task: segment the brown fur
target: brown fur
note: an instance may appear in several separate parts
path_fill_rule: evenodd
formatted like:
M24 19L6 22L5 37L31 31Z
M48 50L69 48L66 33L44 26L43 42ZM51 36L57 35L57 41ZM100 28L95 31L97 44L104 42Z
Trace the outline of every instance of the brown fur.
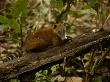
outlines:
M58 37L58 35L55 31L54 33L54 29L50 27L42 27L44 28L40 28L34 33L27 34L29 35L26 37L25 44L26 51L31 51L29 50L35 49L36 51L41 50L43 50L50 46L57 46L63 43L63 41L59 35Z

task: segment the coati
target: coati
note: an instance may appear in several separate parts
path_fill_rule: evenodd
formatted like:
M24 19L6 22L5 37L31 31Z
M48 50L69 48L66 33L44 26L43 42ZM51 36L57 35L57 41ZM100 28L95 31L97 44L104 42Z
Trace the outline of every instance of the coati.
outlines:
M64 43L64 41L54 30L54 28L47 26L49 27L42 27L37 30L33 33L29 33L26 38L25 41L25 49L27 52L32 51L30 52L35 52L45 50L47 47L52 46L56 46L60 45Z

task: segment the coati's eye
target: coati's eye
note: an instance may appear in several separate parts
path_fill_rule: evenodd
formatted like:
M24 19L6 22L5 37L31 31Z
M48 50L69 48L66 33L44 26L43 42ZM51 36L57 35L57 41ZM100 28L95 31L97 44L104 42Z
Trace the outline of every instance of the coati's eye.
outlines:
M54 23L54 29L58 28L57 27L56 23L55 25Z

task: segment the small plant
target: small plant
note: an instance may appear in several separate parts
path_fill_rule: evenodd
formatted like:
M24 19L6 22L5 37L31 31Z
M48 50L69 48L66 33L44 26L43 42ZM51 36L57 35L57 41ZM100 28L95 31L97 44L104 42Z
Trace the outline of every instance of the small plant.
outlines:
M0 15L0 21L1 25L4 25L5 29L10 30L11 29L13 29L14 31L11 30L10 33L11 36L10 37L13 42L18 42L19 40L19 36L20 38L19 34L22 35L22 30L23 24L25 21L26 16L27 18L27 10L28 0L18 0L13 4L12 5L11 9L10 7L10 12L6 12L2 14L4 15Z
M35 82L55 82L55 79L49 76L48 74L48 70L41 70L35 74L36 78L35 76Z

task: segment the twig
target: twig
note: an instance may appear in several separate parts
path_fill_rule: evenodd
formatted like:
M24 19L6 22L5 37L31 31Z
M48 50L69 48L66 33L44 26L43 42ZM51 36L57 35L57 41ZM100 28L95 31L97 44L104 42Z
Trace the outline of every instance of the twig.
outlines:
M107 22L108 22L110 18L110 14L109 14L106 19L103 25L104 28Z

